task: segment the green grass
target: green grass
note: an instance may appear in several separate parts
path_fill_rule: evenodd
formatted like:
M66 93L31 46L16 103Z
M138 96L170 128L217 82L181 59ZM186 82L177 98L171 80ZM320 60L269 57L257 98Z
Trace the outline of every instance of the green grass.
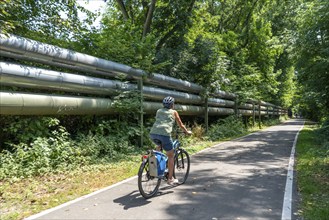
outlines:
M317 131L318 127L315 125L305 125L304 129L300 133L297 144L297 175L298 189L301 196L301 200L299 213L306 219L313 220L313 219L322 220L327 220L329 215L329 156L328 158L329 151L328 142L323 141L323 137L320 136Z
M85 167L81 169L70 172L58 174L51 174L44 176L31 178L27 178L15 181L0 181L0 210L1 220L21 219L40 212L43 210L56 206L110 185L130 177L136 175L141 161L140 156L134 156L125 161L108 164L98 165Z

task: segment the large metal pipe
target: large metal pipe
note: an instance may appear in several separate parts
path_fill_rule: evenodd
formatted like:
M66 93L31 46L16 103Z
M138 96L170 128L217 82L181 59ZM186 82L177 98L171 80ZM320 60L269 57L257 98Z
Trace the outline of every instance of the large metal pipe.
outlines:
M25 38L20 37L13 35L5 36L7 35L0 34L0 43L1 55L25 60L29 60L66 68L103 75L114 77L124 74L127 79L143 79L147 82L157 85L171 88L182 91L186 91L194 93L199 93L205 90L202 86L183 80L158 74L147 74L142 70L125 65L84 54L62 48ZM238 96L232 93L217 90L211 95L218 97L228 99L234 99ZM213 105L218 106L222 106L223 101L214 101ZM261 105L275 107L273 104L261 101ZM256 100L250 100L251 103L256 103ZM231 106L231 104L225 103L224 106ZM211 100L209 103L212 104Z
M31 67L4 62L0 62L0 84L3 85L16 86L40 89L49 89L89 94L100 94L104 95L115 94L120 91L137 90L137 85L114 80L110 80L73 74L48 70L44 69ZM182 92L144 86L143 89L143 94L146 99L160 100L169 95L174 96L177 102L188 104L201 104L205 101L199 96ZM221 99L209 99L208 104L211 106L222 106L229 107L234 105L234 102Z
M13 35L9 35L9 37L0 34L0 43L1 55L19 59L33 61L66 68L108 76L115 77L124 74L128 80L132 78L139 79L143 78L147 82L160 86L164 86L178 90L195 93L199 93L205 90L202 86L183 80L159 74L147 74L142 70L133 68L129 66L110 61L103 59L80 53L62 48L29 39ZM217 90L212 94L216 97L228 99L235 99L236 95L235 94L219 90Z
M239 105L239 109L253 109L253 105L252 104L242 103Z
M3 115L70 115L74 115L95 114L95 115L116 113L114 111L113 105L111 100L102 98L96 98L80 97L60 96L41 94L31 94L4 92L0 92L0 114Z
M112 101L113 100L102 98L80 97L42 94L35 94L12 92L0 92L0 115L72 115L80 115L89 114L94 115L113 114L117 113ZM184 105L175 105L175 109L179 111L183 115L196 115L204 113L204 107ZM155 111L162 107L162 103L144 102L143 105L144 111L148 114L157 112Z
M234 109L228 108L219 108L209 107L208 110L208 114L213 116L216 115L233 115L234 113Z
M137 86L132 86L131 84L125 83L118 81L114 81L85 76L54 71L38 68L31 67L4 62L0 62L0 84L5 85L28 88L45 89L50 90L65 91L89 94L112 94L116 93L118 89L122 90L137 89Z
M237 95L233 93L222 91L218 89L216 90L212 93L210 94L216 97L225 98L225 99L229 99L233 100L236 99Z
M175 105L175 110L176 110L182 115L203 115L205 110L205 108L204 107L188 105ZM160 103L148 102L144 102L143 104L144 112L147 114L155 114L157 110L163 107L164 106Z
M208 106L214 106L229 107L234 107L235 103L234 101L227 100L216 98L209 98L208 101Z
M116 114L117 110L113 104L112 100L103 98L79 97L42 94L35 94L12 92L0 92L0 115L83 115L88 114L93 115ZM204 107L189 105L175 105L175 109L180 112L181 115L203 115L205 110ZM208 111L210 115L234 115L234 109L228 108L219 108L209 107ZM154 114L156 110L162 107L162 103L148 102L143 102L143 109L146 114ZM240 115L252 115L253 112L249 110L240 110ZM265 115L268 113L262 110L260 115Z
M101 71L107 73L112 76L115 75L120 75L124 74L129 77L130 76L136 79L144 79L149 82L161 86L166 86L174 89L198 93L205 89L201 86L190 82L159 74L154 74L148 75L142 70L130 67L130 66L114 62L99 58L73 51L47 44L13 35L6 36L2 34L0 37L0 49L4 51L4 55L8 54L8 52L12 53L11 56L15 56L15 52L21 59L28 59L33 57L40 61L45 61L56 66L64 64L67 64L67 67L72 66L78 66L82 67L84 71L91 72L98 74Z
M40 63L52 66L55 66L63 68L70 69L81 72L86 72L87 69L89 73L95 73L93 74L109 77L117 77L117 74L109 72L102 71L95 68L91 70L90 71L90 67L86 66L81 66L83 65L78 66L73 63L56 62L55 60L46 60L42 59L41 60L39 56L26 56L25 54L13 51L6 51L2 49L0 44L0 54L1 56L13 58L19 60L26 60L31 62ZM133 79L132 77L126 76L126 79Z

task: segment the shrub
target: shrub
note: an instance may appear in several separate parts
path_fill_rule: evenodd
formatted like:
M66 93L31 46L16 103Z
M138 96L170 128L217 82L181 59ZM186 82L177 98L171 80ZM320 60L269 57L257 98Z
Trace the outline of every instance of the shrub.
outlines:
M3 117L2 122L1 133L5 134L4 140L2 140L0 144L2 145L0 148L7 149L11 149L10 145L13 144L26 143L26 144L30 143L34 141L39 137L48 137L52 134L50 133L57 128L60 122L57 118L45 117L35 117L13 116L9 116Z
M29 130L28 134L18 134L17 138L11 142L7 141L7 150L0 151L0 179L9 178L21 178L46 174L52 172L61 172L76 168L80 166L119 160L128 155L136 152L142 149L136 147L140 132L139 128L136 124L114 119L110 120L103 120L96 122L90 127L86 130L78 132L74 138L67 132L66 128L60 125L60 120L48 118L46 119L39 119L39 121L48 122L40 126L45 129L35 133ZM28 119L23 122L14 122L14 124L7 127L7 130L13 133L17 127L27 130L28 129L21 126L29 121Z
M230 116L223 119L221 119L216 123L212 125L211 126L208 133L209 138L214 141L217 140L225 138L232 137L243 134L247 131L242 121L242 119L235 116Z
M318 135L320 135L322 140L324 140L329 141L329 120L326 120L326 122L325 120L321 126L321 127L318 131Z
M2 162L0 165L0 179L8 177L26 177L45 174L46 173L58 170L66 170L75 167L84 159L79 156L79 149L73 146L72 145L72 141L68 138L68 134L64 128L60 127L59 131L53 131L51 137L37 137L34 141L29 144L24 143L16 144L12 144L13 149L10 151L6 150L0 153L0 157Z
M199 124L194 123L194 126L192 128L193 137L197 138L198 139L203 139L205 134L205 128L201 125L197 125Z

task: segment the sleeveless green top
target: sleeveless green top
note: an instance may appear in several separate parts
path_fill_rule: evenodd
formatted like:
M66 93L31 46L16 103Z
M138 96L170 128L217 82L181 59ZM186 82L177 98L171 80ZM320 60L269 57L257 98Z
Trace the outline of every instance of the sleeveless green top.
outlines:
M172 129L175 122L174 114L174 110L165 108L160 108L162 109L157 110L156 116L156 120L152 127L150 132L151 134L155 134L167 136L171 136Z

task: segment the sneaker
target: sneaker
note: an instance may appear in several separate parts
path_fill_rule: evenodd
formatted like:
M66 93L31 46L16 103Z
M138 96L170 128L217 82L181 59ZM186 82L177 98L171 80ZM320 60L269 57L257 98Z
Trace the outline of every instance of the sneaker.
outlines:
M167 184L171 185L175 185L179 183L180 182L176 179L172 178L168 180L167 183Z

